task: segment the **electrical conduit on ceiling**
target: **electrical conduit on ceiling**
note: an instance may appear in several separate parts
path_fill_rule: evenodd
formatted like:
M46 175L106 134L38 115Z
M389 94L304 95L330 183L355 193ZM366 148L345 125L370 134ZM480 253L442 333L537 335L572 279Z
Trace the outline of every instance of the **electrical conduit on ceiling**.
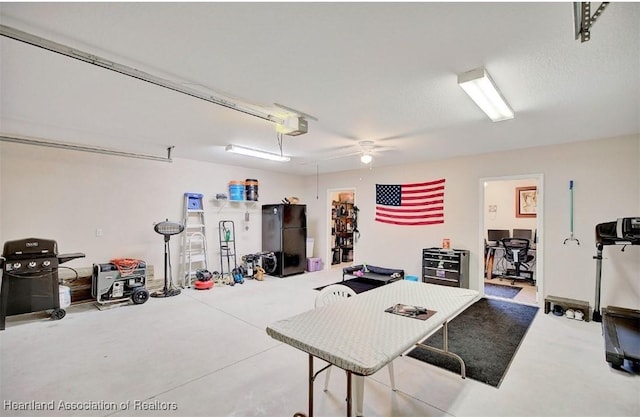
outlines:
M229 99L208 94L153 75L122 64L117 63L77 49L54 42L5 25L0 25L0 35L41 48L122 74L162 87L231 109L281 125L284 124L285 120L268 113L259 111L241 104L230 101Z

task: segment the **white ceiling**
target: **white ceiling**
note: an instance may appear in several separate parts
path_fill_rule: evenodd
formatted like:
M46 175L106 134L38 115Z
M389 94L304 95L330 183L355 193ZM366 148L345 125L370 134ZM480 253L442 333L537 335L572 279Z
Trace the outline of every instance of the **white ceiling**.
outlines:
M589 43L574 39L572 3L0 3L0 23L204 91L277 112L276 102L319 118L309 121L309 133L296 137L284 136L283 151L293 159L285 164L226 154L222 148L229 143L278 152L275 124L4 37L0 38L1 58L1 133L165 156L167 147L174 145L173 156L303 175L320 173L362 168L357 155L336 158L356 151L359 140L371 140L389 150L375 156L373 168L479 153L640 133L640 3L611 3L593 26ZM485 65L515 112L515 119L492 124L457 85L457 74Z

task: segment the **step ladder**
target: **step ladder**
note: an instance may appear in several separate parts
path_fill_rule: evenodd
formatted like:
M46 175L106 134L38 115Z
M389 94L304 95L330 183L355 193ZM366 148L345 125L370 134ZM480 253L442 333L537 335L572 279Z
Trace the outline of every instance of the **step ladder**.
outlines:
M182 281L178 284L184 288L191 286L196 277L196 272L201 269L208 269L207 248L205 222L203 199L203 194L193 193L184 193L184 206L183 215L184 233L182 233L181 256L181 268L179 276Z
M219 233L220 255L220 263L221 267L220 276L224 279L231 285L235 285L235 280L232 272L237 268L237 264L235 238L235 229L234 222L229 220L223 220L219 222Z

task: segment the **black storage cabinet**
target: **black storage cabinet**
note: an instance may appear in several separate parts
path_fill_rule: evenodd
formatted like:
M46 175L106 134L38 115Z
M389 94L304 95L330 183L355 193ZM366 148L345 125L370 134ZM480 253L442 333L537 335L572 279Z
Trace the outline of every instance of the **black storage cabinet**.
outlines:
M439 248L427 248L422 250L422 281L427 283L464 288L469 288L469 251L454 249L450 250Z

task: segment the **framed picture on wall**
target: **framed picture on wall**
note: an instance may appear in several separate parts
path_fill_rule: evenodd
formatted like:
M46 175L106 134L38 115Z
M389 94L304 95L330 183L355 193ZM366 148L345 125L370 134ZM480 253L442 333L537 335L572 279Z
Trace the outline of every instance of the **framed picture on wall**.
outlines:
M527 187L517 187L515 196L516 200L516 217L519 218L536 217L537 213L537 186L529 186Z

